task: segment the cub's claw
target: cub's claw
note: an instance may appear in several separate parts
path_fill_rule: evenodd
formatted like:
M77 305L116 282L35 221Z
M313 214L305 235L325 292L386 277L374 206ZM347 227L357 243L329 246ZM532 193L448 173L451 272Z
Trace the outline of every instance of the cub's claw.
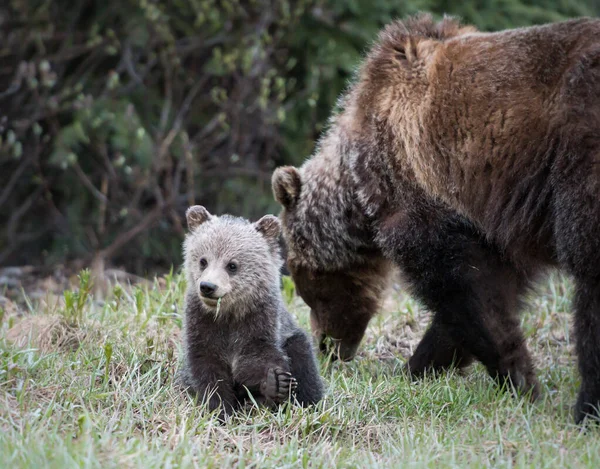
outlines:
M278 368L270 368L267 373L266 382L264 388L264 396L276 402L281 402L289 399L296 390L297 388L297 381L290 373Z

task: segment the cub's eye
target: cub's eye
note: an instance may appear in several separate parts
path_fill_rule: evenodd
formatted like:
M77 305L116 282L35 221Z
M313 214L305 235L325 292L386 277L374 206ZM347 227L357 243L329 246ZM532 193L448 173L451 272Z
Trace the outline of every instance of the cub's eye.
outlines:
M200 264L201 268L206 268L206 267L208 263L206 259L205 258L201 258L203 259L200 259Z
M234 262L230 262L227 266L227 270L232 273L236 272L238 268L237 264Z

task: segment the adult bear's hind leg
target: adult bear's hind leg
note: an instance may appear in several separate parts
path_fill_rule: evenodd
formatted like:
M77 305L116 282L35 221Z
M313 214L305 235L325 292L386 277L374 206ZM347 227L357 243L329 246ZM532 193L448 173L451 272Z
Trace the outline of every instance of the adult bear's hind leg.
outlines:
M584 165L571 179L564 179L564 185L558 192L556 204L557 219L556 226L557 248L561 264L573 275L576 287L574 299L575 318L574 323L578 366L581 377L581 384L575 411L575 421L580 424L588 415L600 419L600 187L597 182L599 173L590 173ZM595 160L600 162L600 153Z

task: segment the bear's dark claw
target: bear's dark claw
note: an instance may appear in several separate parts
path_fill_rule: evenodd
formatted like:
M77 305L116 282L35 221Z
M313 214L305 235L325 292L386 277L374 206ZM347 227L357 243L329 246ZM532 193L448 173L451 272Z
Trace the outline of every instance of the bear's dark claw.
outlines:
M266 397L276 402L287 401L296 390L298 384L296 379L292 375L292 374L279 368L270 368L267 373L266 383L264 390L265 397Z

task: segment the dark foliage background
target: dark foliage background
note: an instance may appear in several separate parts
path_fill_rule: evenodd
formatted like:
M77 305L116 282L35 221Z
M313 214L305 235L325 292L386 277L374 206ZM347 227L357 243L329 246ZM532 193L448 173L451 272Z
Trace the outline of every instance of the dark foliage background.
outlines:
M455 14L487 31L600 13L598 1L580 0L190 0L4 0L0 7L0 265L19 264L50 265L76 259L117 264L131 271L145 272L179 263L185 208L200 202L216 213L228 212L253 218L278 211L270 192L270 174L278 164L298 164L309 155L338 96L377 30L391 19L420 11Z

